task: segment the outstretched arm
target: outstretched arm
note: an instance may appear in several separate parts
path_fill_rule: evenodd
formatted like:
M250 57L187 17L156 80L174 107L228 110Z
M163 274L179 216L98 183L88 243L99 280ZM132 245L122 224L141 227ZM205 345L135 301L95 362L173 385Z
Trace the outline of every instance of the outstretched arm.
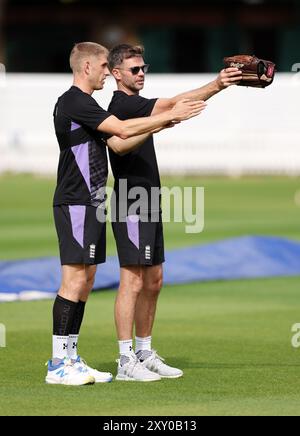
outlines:
M165 111L169 110L181 99L188 99L194 101L205 101L207 100L216 94L230 86L235 85L242 79L242 72L238 68L230 67L221 71L215 80L197 89L182 93L172 98L166 99L158 99L156 103L152 112L152 115L162 114Z
M146 133L153 133L155 130L167 127L172 123L189 119L200 114L206 105L204 102L198 101L191 101L179 99L172 108L160 114L154 116L131 119L123 121L112 115L105 119L97 128L97 130L113 135L117 136L122 139L126 139Z
M108 139L107 142L108 147L117 154L121 156L133 151L143 144L152 134L157 133L165 128L170 128L181 122L175 122L167 125L163 128L159 128L152 131L152 132L136 136L126 139L122 139L116 136L113 136Z
M109 148L117 154L121 156L122 156L136 149L145 142L147 138L151 135L151 133L147 133L142 135L136 136L126 139L122 139L116 136L113 136L107 140L107 144Z

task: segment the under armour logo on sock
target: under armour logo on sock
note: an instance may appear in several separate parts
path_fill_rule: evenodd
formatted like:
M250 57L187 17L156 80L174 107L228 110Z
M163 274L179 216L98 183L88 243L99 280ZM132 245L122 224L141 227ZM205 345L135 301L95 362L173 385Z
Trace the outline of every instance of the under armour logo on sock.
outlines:
M63 350L66 350L68 347L68 345L64 343L63 346Z
M77 348L77 344L78 343L74 342L73 343L72 349L73 349Z

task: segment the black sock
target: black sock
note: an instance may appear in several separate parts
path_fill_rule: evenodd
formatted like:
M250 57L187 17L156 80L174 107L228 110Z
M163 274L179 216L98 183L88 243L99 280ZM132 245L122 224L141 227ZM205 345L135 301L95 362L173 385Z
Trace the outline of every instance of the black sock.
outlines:
M78 335L79 333L83 318L85 309L85 302L79 301L76 308L75 315L73 321L72 328L71 326L70 334L74 335Z
M72 328L77 306L79 304L65 299L57 294L53 307L53 335L58 336L69 336Z

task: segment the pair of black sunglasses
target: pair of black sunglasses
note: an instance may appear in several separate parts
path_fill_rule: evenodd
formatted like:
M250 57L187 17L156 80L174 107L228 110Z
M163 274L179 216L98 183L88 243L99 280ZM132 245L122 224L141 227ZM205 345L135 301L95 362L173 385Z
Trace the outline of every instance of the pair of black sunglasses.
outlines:
M132 67L128 69L119 68L119 69L127 71L132 71L130 72L134 75L137 75L140 71L141 69L144 74L147 73L150 65L148 64L143 64L145 65Z

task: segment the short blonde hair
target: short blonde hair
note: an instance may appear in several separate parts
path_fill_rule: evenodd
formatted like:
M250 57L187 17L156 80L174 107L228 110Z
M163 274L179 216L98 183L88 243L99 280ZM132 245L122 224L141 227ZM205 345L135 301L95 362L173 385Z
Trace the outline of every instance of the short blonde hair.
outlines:
M99 44L92 42L82 42L74 45L70 55L70 66L73 73L81 71L82 66L82 62L87 58L91 56L98 57L101 55L108 55L108 50L103 46Z

